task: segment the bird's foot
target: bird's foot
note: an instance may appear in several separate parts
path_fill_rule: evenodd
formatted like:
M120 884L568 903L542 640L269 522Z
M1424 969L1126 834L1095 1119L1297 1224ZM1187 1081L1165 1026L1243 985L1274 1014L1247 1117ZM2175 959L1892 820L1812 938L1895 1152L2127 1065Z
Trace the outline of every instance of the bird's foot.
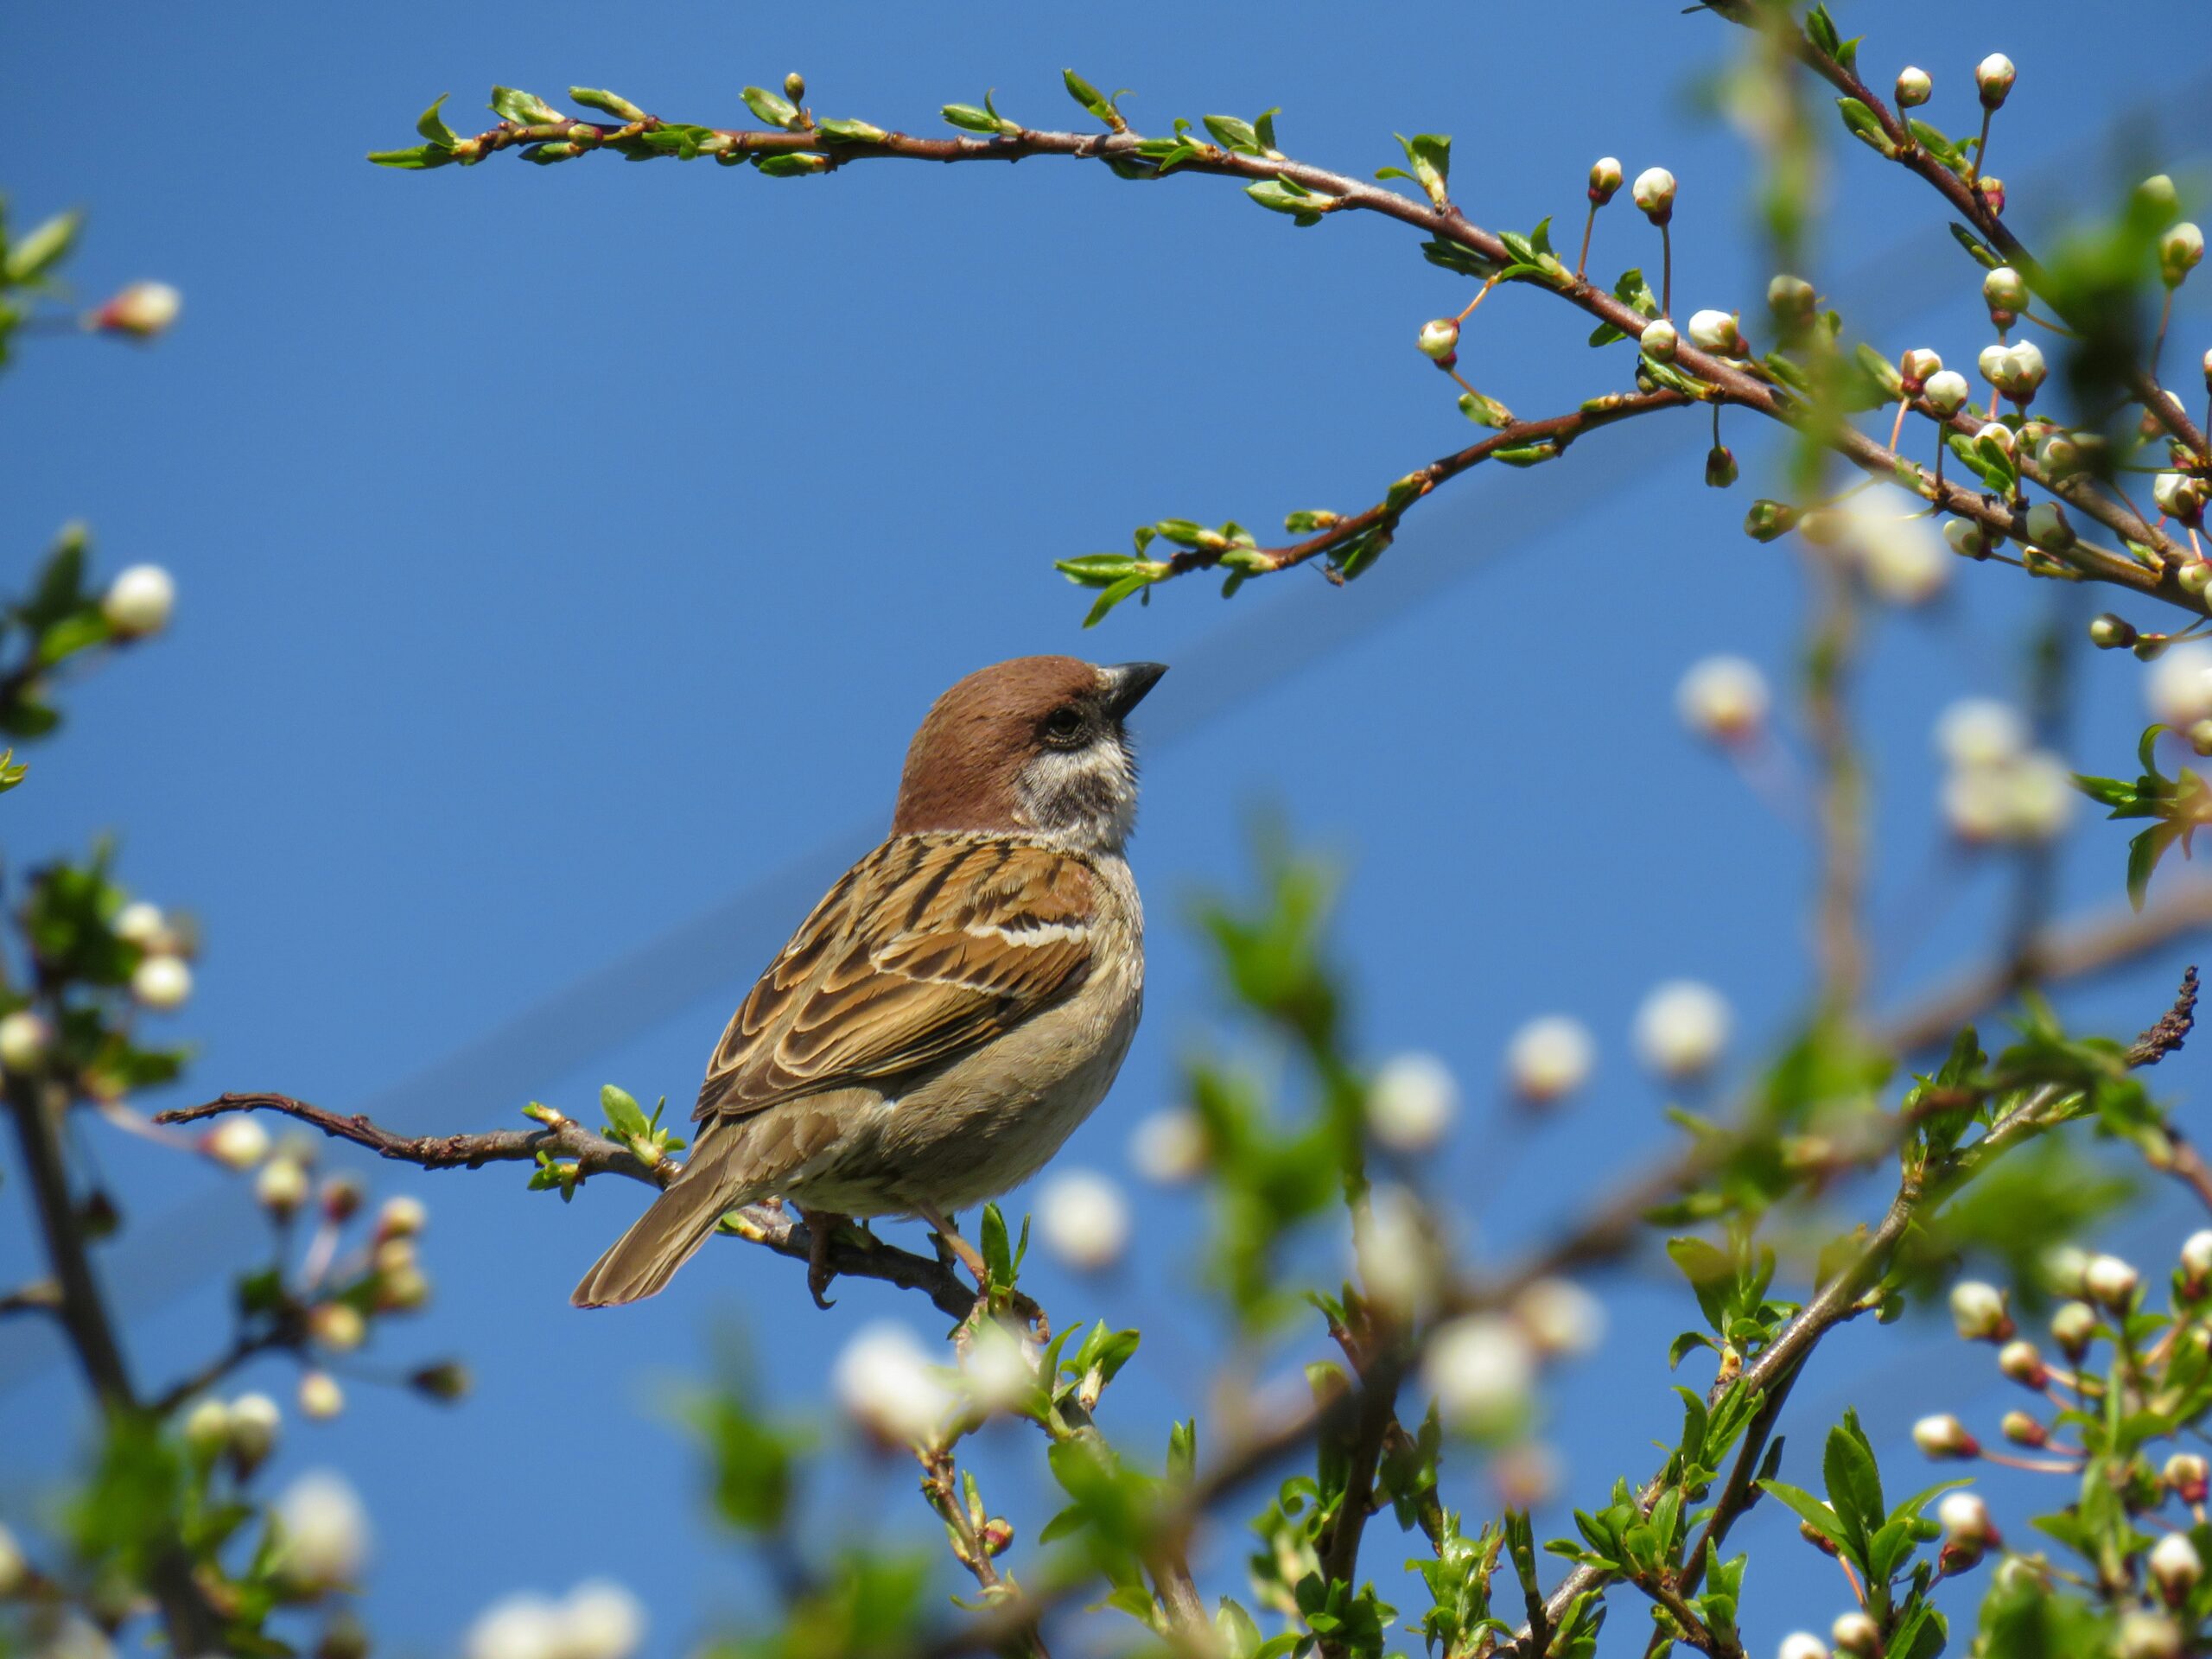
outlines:
M837 1230L848 1224L848 1217L826 1211L798 1208L798 1212L809 1230L807 1287L817 1306L826 1311L836 1305L824 1294L836 1275L830 1260L830 1245Z

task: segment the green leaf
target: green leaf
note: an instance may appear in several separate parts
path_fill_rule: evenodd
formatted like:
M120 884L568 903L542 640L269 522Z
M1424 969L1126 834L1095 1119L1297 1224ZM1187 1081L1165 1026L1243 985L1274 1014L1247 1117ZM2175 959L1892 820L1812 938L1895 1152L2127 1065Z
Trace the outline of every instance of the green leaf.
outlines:
M2181 835L2180 828L2171 823L2160 823L2139 833L2130 841L2126 875L2126 892L2133 908L2140 912L2146 899L2148 885L2157 866L2165 851Z
M38 279L64 257L73 245L82 226L82 213L73 210L54 215L7 247L4 262L0 262L0 270L8 285L25 285Z
M791 130L797 126L800 118L798 109L791 101L777 92L765 88L747 86L741 90L741 97L755 118L766 124L785 130Z
M1102 592L1085 617L1083 626L1088 628L1095 626L1123 601L1149 586L1157 579L1148 569L1141 569L1114 582Z
M1296 224L1303 228L1318 223L1323 213L1334 207L1334 199L1319 196L1286 177L1256 182L1245 188L1249 198L1270 210L1293 216Z
M1897 146L1884 129L1878 118L1870 106L1856 98L1847 97L1837 100L1846 126L1854 136L1887 157L1893 158L1898 154Z
M833 142L852 143L880 143L889 136L887 130L870 123L850 119L827 119L817 122L816 130L824 139Z
M1220 147L1236 153L1252 156L1262 156L1265 151L1252 124L1239 118L1224 116L1206 115L1202 118L1202 124Z
M1847 1555L1853 1554L1853 1545L1836 1515L1811 1493L1774 1479L1760 1479L1756 1484L1794 1510L1809 1527Z
M534 94L518 89L494 86L489 107L505 120L526 127L562 124L569 118Z
M632 103L609 91L582 87L570 87L569 97L579 105L612 115L626 124L645 119L645 112Z
M601 1103L607 1122L613 1130L615 1138L645 1137L650 1133L650 1125L634 1097L617 1085L605 1084L601 1090Z
M1858 1422L1855 1411L1847 1408L1840 1424L1830 1431L1825 1446L1822 1469L1830 1505L1858 1546L1858 1559L1863 1567L1869 1561L1873 1534L1887 1522L1877 1462L1872 1448Z
M450 149L457 142L456 136L443 121L440 112L442 105L451 94L442 94L419 117L416 124L418 134L431 144Z
M1072 68L1064 69L1064 83L1071 98L1082 107L1116 132L1125 130L1126 124L1113 103Z
M1994 270L2004 263L2000 257L1980 240L1975 233L1964 225L1953 221L1948 227L1955 239L1985 269Z
M450 150L441 146L423 145L409 149L368 153L366 159L374 164L400 170L425 170L448 164L454 158Z

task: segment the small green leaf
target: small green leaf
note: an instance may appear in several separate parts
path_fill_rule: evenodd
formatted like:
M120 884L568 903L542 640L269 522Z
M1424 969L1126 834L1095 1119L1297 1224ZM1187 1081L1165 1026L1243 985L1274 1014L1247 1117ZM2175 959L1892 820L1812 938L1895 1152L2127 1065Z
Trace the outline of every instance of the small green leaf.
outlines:
M524 127L556 124L567 122L569 118L532 93L515 88L494 86L490 104L492 110L505 120Z
M0 269L8 285L24 285L37 280L64 257L73 244L82 226L82 213L71 210L50 217L7 248L4 262L0 262Z
M602 1109L616 1138L644 1137L649 1134L650 1127L645 1115L633 1096L615 1084L602 1085L601 1098Z
M448 164L454 158L450 150L442 146L424 145L409 149L368 153L367 158L372 163L399 170L424 170Z
M570 87L569 97L579 105L612 115L626 124L645 119L645 112L631 102L609 91L582 87Z
M1064 69L1064 83L1071 98L1082 107L1116 133L1126 130L1127 124L1116 105L1083 77L1071 68Z
M799 124L800 116L797 106L779 93L761 87L747 86L741 90L741 97L755 118L766 124L785 130L792 130Z
M457 143L456 136L443 121L440 113L441 108L450 94L442 94L422 113L416 124L418 134L431 144L450 149Z
M853 143L880 143L889 136L886 130L864 121L847 119L826 119L817 123L817 130L825 139L834 142Z

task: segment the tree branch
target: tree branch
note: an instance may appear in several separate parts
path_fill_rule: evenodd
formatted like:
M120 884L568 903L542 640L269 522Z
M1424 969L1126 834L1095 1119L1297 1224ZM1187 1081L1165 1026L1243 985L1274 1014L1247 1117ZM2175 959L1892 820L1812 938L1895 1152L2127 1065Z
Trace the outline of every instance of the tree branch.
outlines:
M872 127L828 133L809 123L794 130L690 128L697 152L729 165L756 157L817 156L824 173L864 160L905 160L950 163L1057 156L1098 162L1147 181L1169 177L1143 149L1151 141L1125 128L1101 135L1021 128L995 137L927 138ZM1427 233L1500 271L1516 264L1503 238L1471 221L1438 190L1435 200L1422 200L1269 151L1259 156L1186 142L1170 171L1243 180L1251 185L1284 180L1310 194L1315 215L1349 210L1376 213ZM2128 588L2196 615L2212 615L2212 597L2187 593L2177 580L2186 553L2171 538L2079 480L2050 480L2024 456L2020 473L2119 535L2157 552L2164 567L2155 570L2123 554L2082 543L2052 555L2084 579ZM2024 542L2024 509L1928 472L1847 423L1833 423L1821 440L1872 478L1904 485L1941 510ZM566 121L532 125L507 122L453 144L445 158L471 165L504 149L556 144L637 155L640 140L670 127L658 117L644 116L625 124ZM1707 398L1735 404L1792 427L1802 426L1809 407L1751 363L1705 352L1683 340L1673 367L1705 385ZM1504 280L1546 289L1633 340L1649 321L1624 301L1560 265L1555 274L1528 270ZM1363 531L1387 531L1410 500L1392 507L1387 500L1358 514L1359 530L1334 525L1311 543L1262 551L1247 574L1268 574L1332 550ZM1591 404L1580 416L1551 417L1573 425L1547 434L1544 423L1523 423L1518 444L1503 433L1472 448L1484 452L1560 445L1597 421ZM1195 550L1168 563L1170 577L1221 563L1224 548ZM1621 393L1607 416L1664 406L1643 393ZM1481 458L1469 456L1417 492L1414 499ZM1953 426L1970 432L1980 423L1963 416Z
M537 1129L411 1137L391 1133L361 1115L343 1116L287 1096L270 1093L228 1093L212 1102L159 1114L156 1123L182 1124L230 1111L265 1110L281 1113L391 1159L429 1169L476 1168L492 1161L535 1161L541 1152L574 1160L582 1176L611 1173L663 1188L674 1179L682 1165L668 1159L649 1166L632 1152L564 1117ZM967 1318L976 1302L977 1292L943 1262L886 1244L866 1244L841 1231L829 1246L829 1262L836 1275L878 1280L902 1288L922 1290L938 1309L957 1320ZM762 1204L732 1211L724 1229L800 1262L808 1261L812 1238L806 1226L779 1205Z

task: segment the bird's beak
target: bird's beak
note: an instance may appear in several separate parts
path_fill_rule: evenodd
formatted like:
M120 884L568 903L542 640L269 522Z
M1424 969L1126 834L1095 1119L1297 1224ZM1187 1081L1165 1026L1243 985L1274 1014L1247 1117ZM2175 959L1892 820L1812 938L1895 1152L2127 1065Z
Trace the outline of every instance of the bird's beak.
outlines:
M1122 719L1142 700L1167 670L1166 664L1149 662L1134 662L1108 667L1104 671L1110 683L1106 706L1116 719Z

